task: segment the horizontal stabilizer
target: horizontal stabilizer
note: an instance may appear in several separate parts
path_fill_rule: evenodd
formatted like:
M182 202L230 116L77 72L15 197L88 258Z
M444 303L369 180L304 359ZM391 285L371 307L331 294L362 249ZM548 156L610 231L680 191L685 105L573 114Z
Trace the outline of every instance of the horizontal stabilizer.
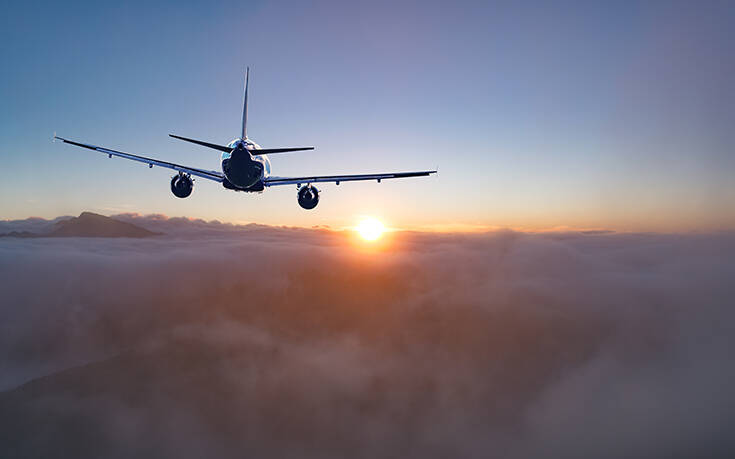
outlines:
M169 134L170 137L181 140L197 144L206 147L228 153L232 151L232 148L225 146L210 143L194 139L187 138L178 136L177 135Z
M262 149L250 150L251 153L255 155L268 154L279 153L299 151L312 150L315 148L313 147L294 147L292 148L286 148L266 149Z

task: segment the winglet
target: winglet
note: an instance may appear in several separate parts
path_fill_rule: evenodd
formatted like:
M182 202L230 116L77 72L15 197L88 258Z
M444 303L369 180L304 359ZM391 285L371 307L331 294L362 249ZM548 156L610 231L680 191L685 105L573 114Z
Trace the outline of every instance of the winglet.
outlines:
M249 70L249 66L246 69L246 74L244 90L243 103L242 125L241 134L241 138L246 140L247 136L247 128L248 102L248 92Z

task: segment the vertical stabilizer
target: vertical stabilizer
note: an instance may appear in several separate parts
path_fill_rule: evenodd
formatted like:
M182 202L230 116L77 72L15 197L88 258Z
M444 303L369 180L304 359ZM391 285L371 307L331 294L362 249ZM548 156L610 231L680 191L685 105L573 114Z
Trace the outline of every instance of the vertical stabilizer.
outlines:
M242 125L241 138L246 140L247 136L247 129L248 103L248 89L249 71L249 67L247 67L246 72L246 76L244 90L243 112L242 117Z

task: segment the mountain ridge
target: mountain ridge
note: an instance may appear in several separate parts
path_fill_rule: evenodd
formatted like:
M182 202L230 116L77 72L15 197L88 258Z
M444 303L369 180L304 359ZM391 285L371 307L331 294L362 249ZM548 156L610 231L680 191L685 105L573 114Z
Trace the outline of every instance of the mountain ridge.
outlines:
M16 231L0 234L0 237L31 238L60 237L95 237L116 238L120 237L133 238L142 238L162 235L162 233L150 231L134 224L84 210L78 217L73 217L55 222L50 231L42 233L34 233L26 231Z

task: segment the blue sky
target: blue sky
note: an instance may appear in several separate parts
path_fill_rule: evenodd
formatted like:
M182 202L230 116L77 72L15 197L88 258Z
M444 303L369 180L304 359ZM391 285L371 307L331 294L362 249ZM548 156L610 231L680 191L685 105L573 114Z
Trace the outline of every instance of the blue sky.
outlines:
M350 226L362 215L374 215L395 227L614 228L624 230L709 230L735 227L735 77L735 9L727 2L278 2L70 3L14 2L0 21L0 165L0 218L47 217L90 210L106 213L139 212L269 224ZM439 178L323 186L322 202L313 213L301 210L296 203L295 188L270 189L261 196L227 192L214 182L198 181L192 197L180 201L168 191L169 172L50 142L53 132L77 140L199 167L218 168L217 153L169 139L168 132L223 143L238 135L244 65L252 66L249 135L264 147L315 145L316 151L271 157L276 175L353 173L440 168Z

